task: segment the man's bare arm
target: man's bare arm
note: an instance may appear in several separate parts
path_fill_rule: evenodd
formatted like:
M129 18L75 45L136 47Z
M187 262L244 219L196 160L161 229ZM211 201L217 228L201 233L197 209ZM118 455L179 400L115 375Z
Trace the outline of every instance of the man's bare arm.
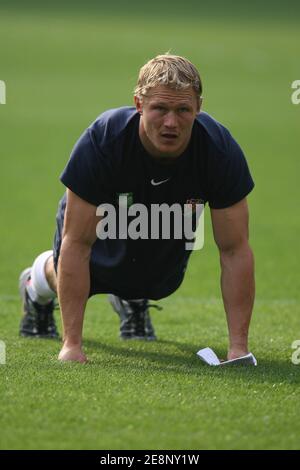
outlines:
M89 264L92 245L96 240L96 226L100 219L96 214L96 206L92 205L85 201L69 190L67 190L67 204L65 214L61 248L58 266L57 288L60 307L62 316L63 330L63 345L58 358L63 361L69 360L85 362L86 358L82 351L82 334L84 314L87 301L90 289L90 277Z
M220 253L221 273L221 285L224 307L226 312L229 334L229 344L228 359L232 359L244 355L248 353L248 333L254 301L255 292L254 269L254 259L253 254L248 242L248 223L249 219L247 202L244 198L243 200L228 208L222 209L211 209L211 213L214 237Z

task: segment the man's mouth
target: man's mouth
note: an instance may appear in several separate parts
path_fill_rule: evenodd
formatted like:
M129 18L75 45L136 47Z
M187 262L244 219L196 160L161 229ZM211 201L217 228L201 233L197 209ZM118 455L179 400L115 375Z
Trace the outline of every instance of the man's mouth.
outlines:
M174 139L178 138L178 134L174 133L165 132L160 135L165 139L172 140L176 140Z

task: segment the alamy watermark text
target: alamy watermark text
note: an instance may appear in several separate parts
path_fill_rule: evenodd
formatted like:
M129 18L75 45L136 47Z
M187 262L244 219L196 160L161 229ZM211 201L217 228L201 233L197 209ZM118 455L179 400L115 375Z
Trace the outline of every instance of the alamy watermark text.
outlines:
M292 354L291 359L292 363L296 365L300 364L300 340L294 340L291 346L292 349L296 349L295 350Z
M0 104L6 104L6 85L4 81L2 80L0 80Z
M204 244L204 204L195 202L197 200L191 199L188 203L183 205L176 203L169 205L165 203L161 204L150 204L150 207L140 203L130 204L128 197L125 195L120 195L118 202L118 211L113 204L105 203L98 206L96 214L102 218L96 227L97 237L102 240L109 239L130 239L134 240L141 239L181 239L185 241L185 246L186 250L200 250Z
M292 82L291 88L296 90L292 93L291 97L291 100L294 105L296 105L300 104L300 80L296 80Z

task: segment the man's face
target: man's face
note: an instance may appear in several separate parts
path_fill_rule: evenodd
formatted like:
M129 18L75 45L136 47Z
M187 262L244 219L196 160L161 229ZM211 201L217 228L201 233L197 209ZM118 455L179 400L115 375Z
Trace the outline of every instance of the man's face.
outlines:
M192 87L185 90L176 90L164 85L160 85L150 90L147 95L141 100L135 96L135 102L137 110L141 115L139 133L142 142L147 151L152 155L159 158L164 159L176 158L184 151L189 142L195 118L200 109L200 101Z

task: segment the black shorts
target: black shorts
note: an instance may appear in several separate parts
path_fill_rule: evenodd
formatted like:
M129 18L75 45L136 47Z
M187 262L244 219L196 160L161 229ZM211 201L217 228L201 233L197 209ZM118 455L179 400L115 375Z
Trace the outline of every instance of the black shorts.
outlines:
M133 278L132 284L125 287L120 281L121 277L117 266L112 276L112 272L110 269L110 274L107 279L103 270L101 274L96 266L90 261L90 297L96 294L113 294L125 299L131 299L144 298L156 300L166 297L176 291L183 281L187 264L187 260L182 264L178 265L176 269L164 276L163 282L145 282L144 285L137 285ZM56 219L56 229L53 246L53 254L55 271L57 272L57 268L61 245L63 228L63 215L65 210L66 200L64 197L59 204ZM128 267L128 275L130 279L130 270ZM124 265L122 269L124 272Z

